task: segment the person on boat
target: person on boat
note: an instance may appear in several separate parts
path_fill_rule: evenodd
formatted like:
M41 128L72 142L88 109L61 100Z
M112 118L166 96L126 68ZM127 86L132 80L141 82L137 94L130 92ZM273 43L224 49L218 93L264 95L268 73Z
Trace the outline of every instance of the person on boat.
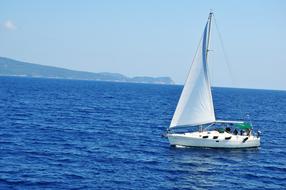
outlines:
M225 129L223 128L218 128L214 130L218 131L220 133L224 133Z
M233 132L234 135L238 135L238 132L236 128Z
M251 129L246 129L246 135L249 136L250 136L251 132Z
M240 133L241 137L244 133L244 132L241 128Z

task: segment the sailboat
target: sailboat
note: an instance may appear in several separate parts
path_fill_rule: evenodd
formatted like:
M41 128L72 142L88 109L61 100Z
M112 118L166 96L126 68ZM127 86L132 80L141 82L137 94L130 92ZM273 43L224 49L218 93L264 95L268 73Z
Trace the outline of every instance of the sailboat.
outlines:
M208 19L203 32L203 36L191 67L179 100L170 125L165 135L168 139L171 146L209 147L212 148L239 148L260 147L260 133L258 132L254 134L251 122L240 121L218 120L216 119L213 102L210 82L208 72L208 57L211 28L213 13L210 11ZM199 128L190 132L190 128L196 129L193 127ZM185 131L178 131L178 129L189 129Z

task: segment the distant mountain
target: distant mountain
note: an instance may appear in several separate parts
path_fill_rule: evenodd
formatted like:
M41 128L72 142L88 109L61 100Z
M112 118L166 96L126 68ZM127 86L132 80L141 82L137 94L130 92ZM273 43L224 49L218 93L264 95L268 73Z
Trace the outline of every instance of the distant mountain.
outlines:
M131 78L118 73L109 73L107 72L97 73L78 71L55 67L29 63L2 57L0 57L0 75L5 76L17 76L47 78L75 79L84 80L112 81L119 82L127 82L142 83L165 84L174 84L173 80L169 77L135 77Z

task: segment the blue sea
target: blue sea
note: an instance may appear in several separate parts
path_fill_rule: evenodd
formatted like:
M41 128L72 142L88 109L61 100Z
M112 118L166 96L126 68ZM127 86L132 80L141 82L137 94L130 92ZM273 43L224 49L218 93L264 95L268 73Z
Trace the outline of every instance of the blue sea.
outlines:
M254 126L254 130L262 131L261 147L252 149L229 150L224 149L176 148L170 147L167 139L161 137L169 125L183 86L121 83L88 81L10 77L0 77L0 190L11 189L23 190L30 189L137 189L266 189L286 189L286 91L254 90L245 89L213 88L213 95L217 118L224 119L250 119Z

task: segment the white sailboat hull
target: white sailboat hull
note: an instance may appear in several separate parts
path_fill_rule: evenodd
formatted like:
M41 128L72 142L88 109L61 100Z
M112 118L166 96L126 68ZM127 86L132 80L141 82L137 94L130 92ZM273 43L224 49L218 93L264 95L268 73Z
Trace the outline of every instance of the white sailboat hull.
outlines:
M175 146L182 146L199 147L220 148L242 148L259 147L260 145L260 138L252 135L247 136L245 135L237 135L231 134L224 132L225 133L220 133L216 131L205 131L203 132L194 132L190 133L174 134L167 134L167 137L170 143L170 145Z

